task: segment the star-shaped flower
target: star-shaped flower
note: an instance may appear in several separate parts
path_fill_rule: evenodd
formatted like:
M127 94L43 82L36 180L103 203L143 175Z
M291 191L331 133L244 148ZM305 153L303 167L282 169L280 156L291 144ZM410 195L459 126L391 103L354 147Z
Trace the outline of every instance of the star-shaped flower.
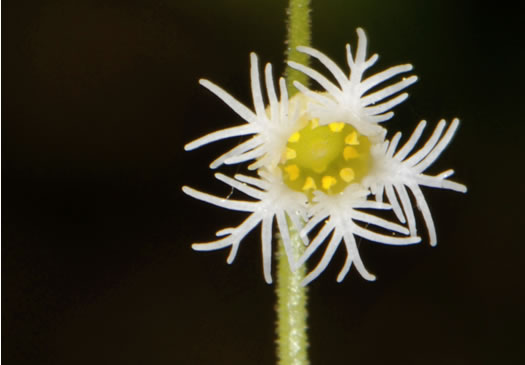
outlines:
M290 61L290 66L304 73L321 85L324 90L314 91L297 82L293 84L301 91L289 100L283 78L279 79L280 99L276 95L270 63L265 67L265 81L268 106L263 100L256 55L251 54L251 88L255 111L250 110L218 86L206 80L200 81L248 123L208 134L184 147L189 150L226 138L251 135L249 139L216 159L210 167L256 160L247 167L257 170L259 177L236 175L234 179L218 173L215 177L257 201L241 201L217 197L183 186L185 193L195 198L228 209L246 212L250 215L237 227L220 230L215 241L193 245L194 250L207 251L230 247L228 263L232 263L241 242L248 233L260 224L264 273L265 281L271 282L272 227L275 218L292 270L303 264L322 246L326 246L321 260L303 281L305 285L323 272L341 243L346 247L347 258L337 280L341 282L353 264L362 277L368 280L376 279L365 268L357 248L356 236L374 242L392 245L405 245L419 243L413 206L408 191L412 192L429 232L431 245L436 245L437 237L430 210L421 190L422 186L467 192L464 185L448 180L454 171L448 170L434 176L424 173L449 144L460 123L455 118L445 132L446 122L441 120L428 141L416 152L412 153L427 123L421 121L404 146L397 150L402 133L395 134L391 140L386 140L387 130L379 124L393 117L392 108L406 99L407 93L399 93L418 79L414 75L379 89L387 80L412 69L411 65L396 66L363 79L363 73L377 61L377 55L366 58L366 36L360 27L357 31L359 40L355 57L347 45L347 61L351 71L348 76L329 58L315 49L304 47L297 48L320 61L331 73L337 85L312 68ZM299 230L307 248L300 259L293 256L290 229ZM378 217L374 212L392 208L401 225ZM374 226L383 229L383 233L373 230ZM383 202L385 192L388 203Z

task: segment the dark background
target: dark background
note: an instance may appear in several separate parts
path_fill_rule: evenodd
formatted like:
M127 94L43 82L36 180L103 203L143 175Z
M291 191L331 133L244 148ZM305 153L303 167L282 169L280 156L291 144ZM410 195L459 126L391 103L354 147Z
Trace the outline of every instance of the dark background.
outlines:
M12 0L2 2L2 176L2 360L6 364L274 364L274 291L263 281L258 232L248 236L232 266L225 265L226 252L198 253L191 250L191 242L210 240L217 229L239 223L243 214L227 213L184 196L179 188L185 184L224 196L230 191L207 169L208 162L240 141L226 141L191 152L183 152L183 144L210 131L240 123L239 118L196 81L201 77L209 78L249 105L249 51L256 51L263 62L273 62L277 74L284 70L285 1L36 1ZM424 190L437 226L439 246L431 248L421 221L422 245L399 248L362 242L360 249L365 265L379 277L375 283L364 282L353 269L341 285L334 281L345 257L342 249L324 274L310 286L311 364L514 364L523 361L524 298L523 179L523 31L521 13L500 2L494 8L477 1L313 1L313 45L344 65L344 44L356 42L355 28L362 25L369 38L369 52L381 54L375 71L410 61L420 81L409 89L410 97L386 126L409 134L423 117L434 126L440 118L463 120L452 144L429 172L455 168L457 181L469 185L468 195L439 190Z

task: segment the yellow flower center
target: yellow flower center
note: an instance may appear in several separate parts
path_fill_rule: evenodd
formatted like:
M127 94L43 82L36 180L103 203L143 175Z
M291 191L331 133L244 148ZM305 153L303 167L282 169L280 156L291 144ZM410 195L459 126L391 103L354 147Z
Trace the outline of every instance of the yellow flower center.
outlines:
M304 128L292 134L289 138L279 166L282 170L284 182L293 190L304 192L311 198L313 191L320 190L328 194L336 194L341 192L349 185L360 181L368 173L370 161L370 142L367 137L359 134L355 128L342 122L336 122L320 127L317 119L312 119Z

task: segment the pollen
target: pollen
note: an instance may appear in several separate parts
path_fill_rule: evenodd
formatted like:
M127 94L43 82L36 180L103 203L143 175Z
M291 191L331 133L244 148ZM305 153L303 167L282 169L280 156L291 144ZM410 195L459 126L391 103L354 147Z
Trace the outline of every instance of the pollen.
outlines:
M288 142L292 143L294 142L298 142L300 138L300 134L299 132L295 132L289 137Z
M340 132L342 131L345 125L345 123L341 122L333 122L335 123L331 123L328 125L331 131L335 133Z
M345 137L345 144L350 145L357 145L359 144L358 135L356 131L354 131L350 133Z
M296 158L297 154L295 150L291 148L287 147L285 153L285 158L286 160L290 160Z
M283 157L279 166L283 172L284 183L294 190L306 194L311 201L316 190L321 190L327 194L337 194L341 192L349 185L353 183L358 183L367 175L370 168L370 142L367 137L362 135L351 125L337 121L323 125L319 125L319 119L312 119L305 122L305 127L289 136L287 144L282 153Z
M346 182L348 183L355 179L355 174L353 169L349 167L344 167L346 168L341 169L339 173L340 177Z
M343 151L343 156L345 160L346 161L357 158L359 155L358 151L354 147L350 146L346 146Z
M331 187L337 184L337 179L332 176L327 175L322 177L322 187L323 189L328 191Z
M289 180L293 182L293 181L297 180L300 174L300 170L298 166L294 164L287 166L284 169L284 170L288 175Z
M304 184L302 188L303 191L314 190L318 189L314 180L311 176L307 176Z

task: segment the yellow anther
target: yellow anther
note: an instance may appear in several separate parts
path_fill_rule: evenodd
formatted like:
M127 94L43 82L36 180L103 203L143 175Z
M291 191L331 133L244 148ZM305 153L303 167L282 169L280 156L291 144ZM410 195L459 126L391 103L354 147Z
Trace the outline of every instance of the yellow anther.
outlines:
M288 142L292 143L297 142L298 142L300 138L300 134L299 132L295 132L289 137Z
M339 173L340 177L346 182L348 183L354 180L355 176L354 170L351 168L348 167L341 169Z
M313 178L309 176L306 179L304 184L302 188L303 191L313 190L317 189L317 187Z
M319 119L317 118L315 118L310 121L311 129L314 129L318 127L319 125Z
M358 151L353 147L349 146L346 146L343 151L343 156L346 162L348 160L357 158L359 155Z
M284 167L285 172L287 173L290 181L294 181L299 177L300 171L299 167L297 165L294 164Z
M359 145L359 143L358 136L356 131L351 132L353 133L348 134L345 138L345 144L350 145Z
M326 176L323 176L321 181L322 183L322 187L324 190L328 190L334 185L338 182L337 181L334 177L328 175L324 175Z
M285 153L285 158L286 160L290 160L296 158L297 154L295 150L291 148L287 147Z
M341 132L345 125L345 123L343 122L335 122L328 124L329 128L332 132Z

